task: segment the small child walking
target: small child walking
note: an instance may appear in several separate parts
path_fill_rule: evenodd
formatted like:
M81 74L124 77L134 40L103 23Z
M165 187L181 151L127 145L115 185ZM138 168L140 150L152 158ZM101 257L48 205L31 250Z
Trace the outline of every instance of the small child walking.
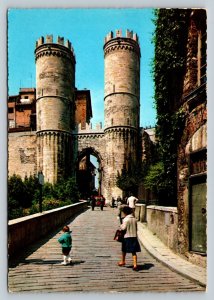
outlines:
M63 232L63 234L59 237L58 242L61 244L63 257L63 262L60 264L65 265L71 264L72 260L71 261L70 253L72 246L72 239L71 232L68 226L66 226L68 225L64 226L62 230Z

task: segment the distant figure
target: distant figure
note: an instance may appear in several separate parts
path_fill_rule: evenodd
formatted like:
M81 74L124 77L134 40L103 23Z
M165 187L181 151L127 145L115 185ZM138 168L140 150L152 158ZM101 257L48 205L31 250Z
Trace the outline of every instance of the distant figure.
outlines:
M94 196L92 194L91 198L90 203L91 201L91 206L93 212L94 210L94 208L96 204L96 200Z
M127 204L127 201L128 197L127 196L123 198L122 203L123 204Z
M113 196L112 198L112 208L116 207L115 206L115 200Z
M64 226L62 230L63 232L63 234L59 237L58 242L61 244L63 257L63 262L60 264L65 265L66 265L70 264L72 260L71 261L70 253L72 245L72 241L71 232L68 226L66 226L68 225Z
M103 210L105 200L103 196L101 196L100 201L100 207L103 212Z
M120 206L122 203L122 199L119 195L117 198L117 206Z
M135 211L136 201L137 203L138 199L132 195L129 197L128 196L127 203L130 208L132 208L133 215L135 215Z

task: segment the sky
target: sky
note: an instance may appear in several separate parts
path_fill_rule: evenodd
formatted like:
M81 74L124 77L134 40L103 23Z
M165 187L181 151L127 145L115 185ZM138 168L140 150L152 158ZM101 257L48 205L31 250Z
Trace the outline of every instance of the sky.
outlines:
M35 60L34 56L35 44L39 37L52 34L55 42L58 35L71 42L75 51L76 61L76 85L77 89L89 89L91 94L93 117L91 120L93 127L99 122L104 123L104 57L103 53L104 37L111 31L115 32L118 29L122 29L124 37L127 29L132 30L138 34L140 42L141 52L141 64L140 101L141 105L140 112L140 126L145 127L150 126L154 126L156 122L156 114L153 97L154 93L154 88L151 71L152 60L154 53L154 46L152 43L152 38L154 30L153 17L153 9L148 8L136 9L121 8L117 9L94 9L90 8L78 9L17 9L8 9L8 95L15 95L19 93L19 89L25 87L35 87Z

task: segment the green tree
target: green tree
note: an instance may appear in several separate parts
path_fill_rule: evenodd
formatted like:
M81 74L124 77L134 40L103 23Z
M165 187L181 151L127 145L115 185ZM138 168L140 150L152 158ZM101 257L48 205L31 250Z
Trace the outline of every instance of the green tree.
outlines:
M13 176L9 177L8 182L8 197L13 204L15 205L15 201L19 207L25 207L26 203L25 195L26 191L26 189L25 185L22 180L20 176L14 174Z
M61 180L55 184L54 189L54 193L57 198L63 201L70 201L70 203L75 203L79 201L80 197L79 189L78 188L75 178L71 177L70 178L63 180Z
M25 207L29 208L32 204L33 201L38 201L39 197L39 185L38 178L35 176L30 175L29 177L25 176L24 181L25 189L25 193L24 197L25 201Z
M128 171L125 166L124 166L120 174L119 172L118 172L116 180L116 184L123 192L124 190L125 195L127 195L130 193L137 194L138 188L139 185L142 180L142 168L141 164L133 163L131 163L128 169Z
M24 196L26 191L25 186L20 176L14 174L14 175L8 178L8 218L11 219L17 218L23 216L23 206L25 205L25 201Z
M145 188L150 190L156 195L157 195L159 205L172 205L173 203L172 198L171 198L173 194L173 181L167 177L165 175L164 165L163 162L158 162L150 166L144 178L144 184Z

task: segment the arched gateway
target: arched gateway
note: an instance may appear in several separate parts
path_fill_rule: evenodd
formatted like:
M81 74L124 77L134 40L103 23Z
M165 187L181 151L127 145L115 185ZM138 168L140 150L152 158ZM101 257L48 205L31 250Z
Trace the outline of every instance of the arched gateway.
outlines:
M46 180L53 183L61 177L65 177L71 174L75 174L83 186L87 176L82 176L80 165L85 163L85 172L90 166L87 158L92 154L98 159L100 176L99 177L100 184L99 188L108 203L114 197L123 196L121 191L116 184L117 175L124 167L128 169L130 165L139 161L140 133L139 121L140 117L140 48L137 35L128 29L124 38L121 31L117 29L115 38L112 31L105 37L104 50L104 110L105 122L104 129L100 128L92 129L89 125L92 112L86 101L83 98L84 90L80 98L76 97L79 91L75 87L75 75L76 61L74 51L70 42L59 37L54 44L52 35L47 36L45 41L43 37L37 41L35 50L36 66L37 138L37 169L43 173ZM75 123L77 127L74 131Z
M90 156L94 156L97 160L98 164L97 172L98 170L98 190L99 194L105 194L104 173L105 157L105 153L104 132L101 127L94 130L89 127L91 126L86 126L86 129L79 129L73 133L73 143L74 149L73 153L75 153L74 157L75 171L78 184L83 195L87 197L91 192L94 188L93 181L94 180L93 175L93 166L90 161Z

